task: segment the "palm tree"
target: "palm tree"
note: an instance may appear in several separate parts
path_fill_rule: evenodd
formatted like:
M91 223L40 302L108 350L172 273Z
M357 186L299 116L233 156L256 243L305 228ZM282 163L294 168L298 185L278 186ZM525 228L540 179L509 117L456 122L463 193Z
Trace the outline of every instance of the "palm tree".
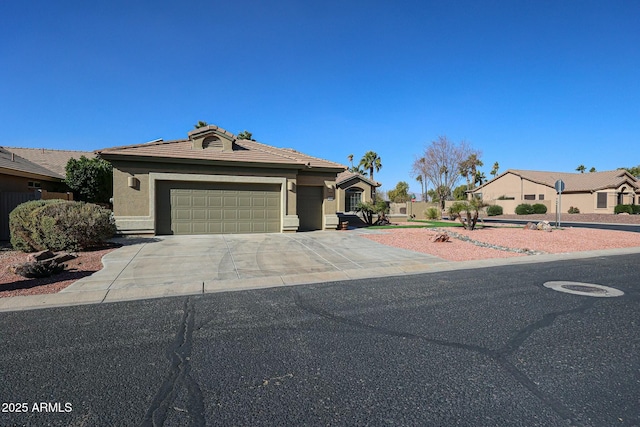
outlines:
M474 184L482 185L486 179L486 177L484 173L480 171L477 171L475 175Z
M586 168L583 164L579 165L576 169L576 171L581 172L579 173L584 173L586 169Z
M477 168L483 166L483 162L479 159L476 153L472 153L469 157L467 161L469 162L470 173L473 178L474 178L474 186L477 179L478 173Z
M421 183L421 200L424 201L425 201L425 195L424 188L424 184L422 175L418 175L416 178L417 181Z
M382 167L381 160L377 153L372 151L368 151L363 157L360 162L358 166L363 166L365 169L369 169L369 177L373 182L374 178L374 168L377 173Z
M252 137L252 133L246 130L243 130L245 131L239 133L236 137L240 140L253 140Z
M353 154L349 154L347 157L351 165L351 168L353 168L353 160L354 156Z
M204 121L198 121L198 123L194 125L194 128L197 129L208 126L208 123Z
M499 163L496 161L493 166L493 168L490 173L490 174L494 176L494 179L497 176L499 168Z

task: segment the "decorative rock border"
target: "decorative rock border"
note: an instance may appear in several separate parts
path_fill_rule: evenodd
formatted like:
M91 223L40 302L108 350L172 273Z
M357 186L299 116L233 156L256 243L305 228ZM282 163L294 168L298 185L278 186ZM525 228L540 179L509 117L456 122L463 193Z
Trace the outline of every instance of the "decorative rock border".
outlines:
M468 242L480 247L484 247L498 250L507 252L520 253L528 255L538 255L547 254L547 252L527 249L511 248L499 245L495 245L473 239L465 235L460 234L454 231L448 229L436 228L432 228L431 230L449 234L450 236L462 241Z

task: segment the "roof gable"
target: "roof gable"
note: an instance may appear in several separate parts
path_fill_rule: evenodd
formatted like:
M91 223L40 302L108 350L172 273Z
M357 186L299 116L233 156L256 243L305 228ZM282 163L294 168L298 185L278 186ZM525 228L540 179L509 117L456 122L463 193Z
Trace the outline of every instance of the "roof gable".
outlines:
M626 184L635 189L639 189L638 180L627 171L623 169L602 172L574 173L539 171L509 169L495 178L476 188L474 192L495 181L508 174L512 174L532 182L554 188L556 180L562 180L565 184L565 188L564 192L581 192L596 191L611 188L617 188L622 185Z
M101 156L107 158L116 156L122 159L140 160L163 159L180 159L184 161L205 161L236 162L250 164L264 164L293 166L297 168L325 168L337 170L345 170L346 166L333 162L304 154L292 149L282 149L251 140L239 140L236 136L221 128L212 125L204 128L189 132L189 139L166 141L159 140L148 143L108 148L96 151Z
M371 180L359 173L353 172L346 170L346 171L339 173L336 178L336 185L342 184L350 180L360 180L374 187L378 187L381 185L379 182Z

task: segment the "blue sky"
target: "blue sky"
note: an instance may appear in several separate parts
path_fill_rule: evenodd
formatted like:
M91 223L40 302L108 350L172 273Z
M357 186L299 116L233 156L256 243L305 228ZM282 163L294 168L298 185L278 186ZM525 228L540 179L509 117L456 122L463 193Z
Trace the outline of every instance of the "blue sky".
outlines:
M91 150L152 140L184 138L199 119L236 133L248 129L258 141L280 147L288 147L347 165L349 153L359 159L368 149L378 152L384 166L375 176L387 191L401 181L408 181L417 194L421 187L410 174L411 164L429 142L443 134L455 141L464 140L481 152L486 176L497 160L502 171L511 168L573 172L580 163L601 171L640 164L640 1L539 1L469 1L242 1L165 2L161 1L4 1L0 3L0 146Z

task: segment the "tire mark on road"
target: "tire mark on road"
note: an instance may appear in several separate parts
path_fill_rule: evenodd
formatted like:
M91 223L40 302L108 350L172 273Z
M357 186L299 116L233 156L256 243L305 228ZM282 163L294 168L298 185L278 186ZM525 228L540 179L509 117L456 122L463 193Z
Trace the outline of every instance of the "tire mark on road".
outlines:
M502 348L497 350L492 350L484 347L452 341L441 340L407 332L390 329L365 323L332 313L305 301L297 289L292 289L296 306L303 310L331 321L370 331L379 334L408 339L414 339L441 346L475 352L486 356L492 359L517 381L559 416L575 425L581 425L583 421L577 419L571 410L552 396L548 395L537 386L525 373L521 371L511 362L506 358L518 350L533 333L541 329L551 326L558 317L583 312L592 307L595 301L588 300L578 308L545 314L542 319L523 328Z
M205 425L204 406L202 392L199 385L190 375L190 360L192 345L192 337L195 320L192 298L187 298L184 304L183 313L178 331L172 344L168 349L166 355L170 362L169 374L157 392L143 420L140 425L146 427L153 427L162 426L167 418L168 412L176 398L181 387L186 389L187 410L179 412L189 415L188 425L197 426Z

